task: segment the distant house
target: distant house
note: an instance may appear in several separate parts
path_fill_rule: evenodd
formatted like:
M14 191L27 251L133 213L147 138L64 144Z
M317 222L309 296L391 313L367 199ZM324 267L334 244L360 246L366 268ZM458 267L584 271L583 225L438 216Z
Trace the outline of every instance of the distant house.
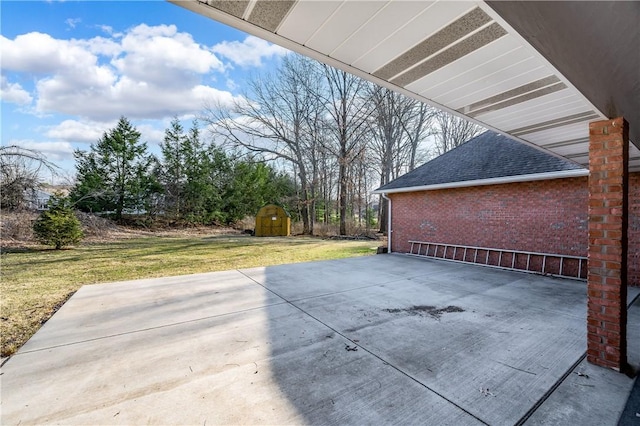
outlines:
M574 268L576 276L586 277L586 261L568 266L571 257L586 257L588 249L588 170L570 161L495 133L488 131L387 184L374 191L390 198L390 251L405 253L420 253L451 260L480 262L502 267L524 262L538 262L538 272L547 272L544 258L539 256L527 257L526 253L542 253L566 256L564 268ZM630 173L628 276L629 284L640 285L640 173ZM560 260L548 258L558 270ZM488 249L477 252L476 247ZM526 252L522 256L513 252Z
M50 193L40 190L36 190L30 191L26 191L25 196L26 204L28 209L41 211L46 210L48 202L52 195Z

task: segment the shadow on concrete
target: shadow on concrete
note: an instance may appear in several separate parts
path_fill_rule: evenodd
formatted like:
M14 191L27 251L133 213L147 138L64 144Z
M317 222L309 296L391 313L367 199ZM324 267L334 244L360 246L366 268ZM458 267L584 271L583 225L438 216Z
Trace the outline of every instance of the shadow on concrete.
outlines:
M306 328L298 330L299 343L291 348L278 348L272 364L280 389L288 393L301 422L312 424L364 423L477 424L515 424L527 417L529 411L584 354L586 311L585 285L578 282L405 257L385 256L374 259L338 261L325 266L339 268L337 288L331 287L321 275L332 270L306 275L304 266L291 265L285 270L270 268L255 274L250 270L245 273L286 301L295 316L307 318ZM279 321L269 321L274 345L281 341Z
M586 296L584 283L395 255L377 256L87 286L80 289L2 369L2 424L363 424L489 424L548 423L550 419L581 420L583 424L615 424L631 387L631 380L599 368L590 379L574 374L585 351ZM581 388L584 401L594 396L590 412L602 412L604 417L581 419L576 413L583 409L569 398ZM597 405L603 389L609 396L602 411Z

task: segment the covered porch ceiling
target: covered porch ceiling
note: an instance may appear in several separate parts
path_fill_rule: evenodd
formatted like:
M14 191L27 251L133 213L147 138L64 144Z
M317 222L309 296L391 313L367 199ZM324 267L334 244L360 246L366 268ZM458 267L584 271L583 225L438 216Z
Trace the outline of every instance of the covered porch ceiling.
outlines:
M552 2L375 0L169 0L179 5L241 30L476 122L488 128L588 166L588 122L624 115L630 125L630 138L636 145L640 143L640 43L640 2ZM632 143L630 149L630 170L640 171L640 150Z

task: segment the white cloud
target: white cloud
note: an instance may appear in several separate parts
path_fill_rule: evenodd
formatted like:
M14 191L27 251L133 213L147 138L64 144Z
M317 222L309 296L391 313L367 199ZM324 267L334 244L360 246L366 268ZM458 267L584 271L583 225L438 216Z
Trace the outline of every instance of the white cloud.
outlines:
M103 32L113 37L119 38L123 36L123 34L119 32L114 32L114 30L112 26L106 25L95 25L94 27L99 29Z
M236 90L238 86L237 85L233 79L228 78L226 81L226 85L228 89L232 91Z
M159 145L164 139L165 134L164 130L159 130L153 126L149 124L142 124L135 127L141 134L141 141L146 142L150 145Z
M87 50L95 55L100 55L113 57L118 55L123 52L123 48L121 44L111 39L97 36L88 40L74 40L75 44Z
M50 138L66 142L87 143L95 143L101 138L104 132L113 127L116 123L115 121L108 123L87 121L65 120L57 125L50 127L46 130L45 135Z
M15 145L24 148L39 151L50 161L59 161L73 158L73 152L74 150L71 144L67 142L42 142L30 140L12 140L8 145Z
M113 27L108 25L97 25L96 27L108 34L111 35L113 34Z
M174 25L149 26L142 24L129 30L122 36L101 37L79 40L67 40L55 39L46 34L35 32L17 36L13 41L0 35L0 52L4 69L37 75L35 112L40 113L60 113L82 117L81 121L110 122L123 115L133 119L153 119L176 115L192 114L200 110L206 102L228 105L235 99L231 93L201 84L204 79L210 80L212 72L222 72L224 68L222 63L210 49L195 42L190 34L178 31Z
M56 73L62 70L81 70L96 66L97 57L73 40L56 40L49 35L37 32L34 32L17 36L13 41L0 35L0 51L2 55L2 69L40 74Z
M73 120L65 120L57 125L47 128L44 134L46 137L64 142L93 144L97 142L105 133L114 128L117 124L116 120L109 122L81 121ZM164 130L159 130L151 124L141 124L137 125L133 124L141 134L141 140L150 144L159 144L164 139Z
M54 80L41 81L38 85L40 97L37 104L38 111L53 111L71 115L79 115L95 121L111 120L122 115L126 116L132 119L151 118L159 119L169 116L185 114L200 110L206 102L219 103L229 106L235 100L239 100L243 98L233 96L230 92L223 91L207 86L199 85L189 88L168 88L162 89L144 82L135 81L128 78L122 78L112 86L104 87L99 90L74 91L62 81Z
M23 89L21 85L17 83L9 83L5 76L0 76L0 99L5 102L14 103L20 105L27 105L31 103L33 99L31 95L27 91Z
M72 29L76 28L77 24L79 24L82 20L79 18L69 18L64 22Z
M113 60L113 64L122 74L132 79L162 86L184 86L198 81L200 75L206 74L212 71L223 71L223 64L214 54L195 42L189 33L178 33L175 25L163 25L152 27L142 24L132 29L122 40L122 46L127 55Z
M289 51L282 47L270 43L254 36L247 36L244 41L224 41L212 47L212 51L219 54L236 64L243 67L261 67L263 58L264 59L286 55Z

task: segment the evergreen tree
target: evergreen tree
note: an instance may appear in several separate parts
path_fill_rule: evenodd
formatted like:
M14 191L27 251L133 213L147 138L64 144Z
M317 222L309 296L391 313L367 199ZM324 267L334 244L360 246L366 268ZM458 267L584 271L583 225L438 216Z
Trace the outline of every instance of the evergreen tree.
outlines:
M212 185L211 173L217 173L221 165L212 164L217 160L214 153L208 150L201 141L197 120L193 122L191 129L186 135L179 119L175 118L165 132L165 138L161 146L162 154L162 162L160 174L160 178L164 191L164 210L167 215L177 219L181 219L193 223L206 223L212 220L211 210L215 210L219 203L215 202L218 193Z
M231 157L222 149L212 144L207 146L201 141L197 120L186 135L177 117L173 119L165 134L164 142L161 146L162 158L159 175L164 191L164 210L167 215L191 223L207 224L216 223L228 224L253 214L265 204L274 202L281 203L294 194L294 186L288 176L278 174L270 167L260 162L244 161Z
M217 195L210 179L210 171L217 166L212 163L209 151L200 138L200 134L198 126L198 122L194 120L192 126L185 138L183 146L185 181L183 192L184 196L184 209L191 222L204 223L211 221L208 213L210 209L208 206Z
M206 173L206 177L201 183L205 189L204 196L201 200L204 211L204 216L207 222L224 223L229 223L225 208L226 199L232 185L233 162L223 150L213 145L207 149L203 162L203 169Z
M260 208L271 203L285 205L288 199L295 195L295 188L290 178L283 174L278 174L272 167L260 162L237 161L233 164L232 177L224 197L225 202L223 209L226 221L230 223L237 221L249 215L255 215Z
M116 220L121 220L123 211L128 210L139 211L148 209L152 202L152 198L158 191L157 181L152 172L154 158L147 153L147 144L140 141L141 134L136 129L125 117L121 117L115 128L105 132L100 140L87 152L76 150L74 154L76 159L77 183L71 194L79 209L99 212L108 211L114 211Z
M183 212L184 192L186 180L186 171L185 162L187 143L183 128L176 116L172 121L169 128L165 129L165 135L163 143L161 144L162 160L162 166L160 174L160 181L164 190L164 208L165 214L176 218L180 217Z
M50 245L55 247L55 249L61 249L62 247L78 243L84 236L80 223L74 213L68 198L61 197L54 195L49 201L47 210L41 213L37 220L33 223L33 230L37 241L45 245Z

